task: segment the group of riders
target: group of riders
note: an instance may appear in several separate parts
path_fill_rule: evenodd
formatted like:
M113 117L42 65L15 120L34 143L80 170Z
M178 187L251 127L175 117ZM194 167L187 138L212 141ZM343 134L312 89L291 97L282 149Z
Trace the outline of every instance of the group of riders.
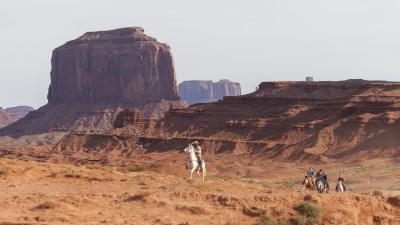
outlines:
M313 188L314 190L316 186L316 184L320 179L328 190L329 190L329 185L327 175L321 168L314 176L314 171L311 166L307 172L307 176L311 179ZM195 141L190 144L193 146L196 157L200 166L200 170L202 169L202 165L203 161L201 158L201 146L200 148L199 142ZM343 191L346 191L346 187L344 178L343 177L342 173L341 172L337 180L342 183L343 187ZM336 192L338 188L338 186L337 185L336 188Z
M311 166L307 172L307 176L311 178L313 187L316 187L316 183L320 180L322 181L327 188L328 189L329 189L329 185L327 177L327 174L321 169L317 172L315 176L314 177L314 172L312 168ZM342 173L341 172L338 178L338 183L340 180L343 186L344 191L346 191L346 187L344 178L343 177ZM338 188L337 186L336 189Z

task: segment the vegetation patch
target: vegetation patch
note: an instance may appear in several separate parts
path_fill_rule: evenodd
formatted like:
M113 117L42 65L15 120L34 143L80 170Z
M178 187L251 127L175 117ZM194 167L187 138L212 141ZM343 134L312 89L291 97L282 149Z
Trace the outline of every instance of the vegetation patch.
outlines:
M289 220L294 224L297 225L306 225L308 224L308 220L306 216L302 215L298 215L293 217Z
M179 210L186 211L194 215L199 215L203 214L205 215L210 213L204 209L204 208L196 206L191 207L185 206L179 206L179 205L174 209Z
M273 218L269 216L265 216L261 218L260 221L257 222L256 225L278 225L279 223Z
M380 191L376 190L374 191L373 191L372 195L375 196L383 196L383 193Z
M128 198L125 200L126 202L133 201L141 201L146 199L150 194L151 193L145 192L144 193L140 193L132 196Z
M298 211L301 215L305 216L307 220L307 223L304 223L310 225L318 223L321 219L321 213L322 209L320 206L309 201L307 201L305 202L299 203L294 206L294 210ZM303 224L301 222L303 218L299 218L301 219L298 219L299 223L294 223L297 224Z
M130 168L129 171L132 172L148 171L155 172L159 173L163 171L162 170L157 164L153 163L148 167L144 165L135 165L135 166Z
M43 210L48 209L52 209L56 207L56 203L55 203L51 201L47 201L43 203L36 206L34 209Z

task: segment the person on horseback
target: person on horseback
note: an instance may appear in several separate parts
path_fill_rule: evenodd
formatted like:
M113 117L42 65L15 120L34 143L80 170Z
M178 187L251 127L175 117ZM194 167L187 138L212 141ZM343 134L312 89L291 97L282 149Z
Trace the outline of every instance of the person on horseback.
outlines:
M313 186L315 187L315 185L314 172L312 168L313 167L310 167L307 173L307 175L311 178Z
M201 148L198 142L196 141L195 140L192 144L195 150L195 153L198 158L199 164L200 164L200 168L202 168L202 164L201 153Z
M329 189L329 184L327 178L327 174L326 176L325 171L323 171L322 174L322 179L324 182L327 188Z
M316 176L317 180L320 179L322 179L323 173L322 169L321 169L317 172Z
M346 191L346 187L344 178L343 177L342 173L341 172L338 178L338 181L341 181L343 186L343 190Z

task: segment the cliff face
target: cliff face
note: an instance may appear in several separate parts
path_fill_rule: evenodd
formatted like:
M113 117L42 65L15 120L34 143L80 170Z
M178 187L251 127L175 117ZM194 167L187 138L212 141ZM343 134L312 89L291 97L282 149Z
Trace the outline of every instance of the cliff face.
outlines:
M19 119L25 117L29 112L34 110L35 109L29 106L15 106L17 107L12 107L5 109L5 111Z
M380 159L396 160L400 158L398 151L400 144L400 139L396 138L400 135L400 83L378 82L370 82L359 80L350 80L338 82L266 82L261 84L259 90L251 94L240 96L228 96L217 102L192 105L185 109L171 109L166 116L155 123L148 123L148 127L137 122L137 117L128 118L124 121L125 127L115 130L125 141L123 133L134 130L143 135L137 138L137 143L149 152L158 151L180 150L193 140L199 141L205 154L213 154L225 152L236 154L280 160L320 162L339 159L343 162L350 162Z
M232 82L228 80L220 80L219 82L205 81L185 81L179 84L178 89L183 101L184 100L189 104L201 103L214 102L221 99L225 96L234 96L241 95L241 88L239 83Z
M157 42L156 39L143 34L143 28L131 27L108 31L92 32L86 33L77 39L69 42L55 49L52 56L51 84L49 88L48 97L49 103L78 102L113 102L118 101L138 105L157 102L163 99L173 101L179 100L179 95L177 89L176 78L172 54L168 45Z
M0 128L3 127L4 127L18 120L17 118L11 115L0 107Z
M171 106L178 107L187 107L187 104L181 101L177 90L177 86L174 63L171 51L168 45L157 42L156 39L143 34L143 28L137 27L128 27L109 31L89 32L74 40L70 41L54 50L52 56L51 83L49 87L48 98L49 103L37 110L31 112L25 117L5 129L0 130L0 135L17 137L28 134L37 134L51 131L92 133L97 132L104 132L113 128L113 122L119 112L125 108L136 108L144 117L160 119Z

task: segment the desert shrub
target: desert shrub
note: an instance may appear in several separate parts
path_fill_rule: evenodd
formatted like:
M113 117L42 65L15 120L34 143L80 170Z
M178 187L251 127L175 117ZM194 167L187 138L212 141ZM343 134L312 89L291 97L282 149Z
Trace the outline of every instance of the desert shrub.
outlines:
M269 216L265 216L261 218L260 221L257 222L256 225L278 225L278 222L273 218Z
M59 173L53 172L48 176L51 177L56 177L58 174Z
M40 204L33 209L39 209L41 210L46 209L50 209L55 208L56 204L55 203L50 201L47 201L45 202L41 204Z
M299 203L294 206L293 208L300 213L306 217L309 225L314 224L319 222L321 218L321 214L322 208L316 204L313 203L309 201L307 201L305 202Z
M145 193L140 193L132 196L125 200L126 201L138 201L143 200L151 194L147 192L143 192Z
M284 214L285 212L285 210L283 209L277 209L275 213L276 213L276 215L280 216Z
M261 214L259 215L263 215L267 213L268 211L268 209L260 208L259 207L258 212Z
M362 192L359 194L364 195L370 195L370 192Z
M179 206L179 205L174 209L179 210L180 210L189 212L194 215L207 214L209 214L204 208L196 206L191 207L185 206Z
M257 182L255 180L251 179L250 179L246 181L249 183L254 184Z
M69 178L73 178L74 176L74 174L65 174L65 177Z
M149 171L157 172L158 173L162 172L162 170L157 164L153 163L152 163L149 168Z
M380 191L376 190L374 191L373 191L372 195L375 196L383 196L383 193Z
M219 178L226 181L227 180L233 179L233 177L232 176L224 175L218 175L220 176L216 176Z
M0 170L0 175L7 176L9 173L9 169L3 169L5 170Z
M347 209L342 209L342 208L338 210L340 212L346 215L350 214L349 213Z
M136 172L143 171L147 170L147 167L143 165L136 165L128 170L131 172Z
M229 221L224 224L226 225L239 225L239 224Z
M289 220L294 224L297 225L307 225L307 221L308 221L306 216L302 215L298 215L293 217Z

